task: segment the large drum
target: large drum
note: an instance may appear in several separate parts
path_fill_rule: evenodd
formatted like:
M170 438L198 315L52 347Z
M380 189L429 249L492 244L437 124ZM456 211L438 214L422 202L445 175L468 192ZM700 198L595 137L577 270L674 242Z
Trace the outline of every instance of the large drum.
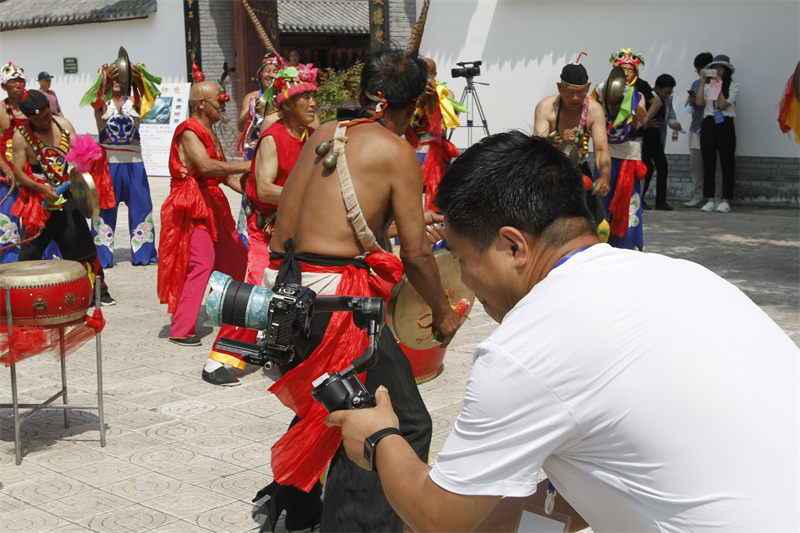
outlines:
M439 346L439 342L430 337L431 330L428 326L431 322L429 306L404 275L402 280L392 290L393 295L387 306L387 322L411 364L417 383L422 383L436 377L443 369L443 361L446 349ZM467 308L462 317L462 323L467 317L474 301L474 295L461 281L459 263L448 250L437 250L434 254L445 291L451 304L460 303Z
M85 314L91 303L92 295L92 285L84 266L75 261L63 260L34 260L0 265L0 319L5 323L7 319L6 304L6 290L10 296L12 320L13 324L44 326L65 324L81 319Z

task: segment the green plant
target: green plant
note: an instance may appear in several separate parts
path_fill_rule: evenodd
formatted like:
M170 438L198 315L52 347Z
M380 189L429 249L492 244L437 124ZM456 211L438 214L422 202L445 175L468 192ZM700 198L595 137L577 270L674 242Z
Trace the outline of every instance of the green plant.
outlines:
M324 69L319 76L318 87L318 112L321 123L335 119L337 106L352 105L358 100L362 63L358 62L345 70L335 70L331 68Z

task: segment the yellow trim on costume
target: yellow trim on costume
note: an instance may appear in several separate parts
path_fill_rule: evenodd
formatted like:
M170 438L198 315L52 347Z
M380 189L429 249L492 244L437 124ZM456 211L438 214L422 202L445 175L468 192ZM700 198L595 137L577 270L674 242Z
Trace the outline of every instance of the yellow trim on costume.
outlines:
M231 366L240 370L244 370L246 366L245 362L225 353L219 352L212 350L209 356L209 358L218 362Z
M449 99L449 91L445 84L436 84L436 90L442 117L443 124L447 128L454 128L461 125L454 108Z

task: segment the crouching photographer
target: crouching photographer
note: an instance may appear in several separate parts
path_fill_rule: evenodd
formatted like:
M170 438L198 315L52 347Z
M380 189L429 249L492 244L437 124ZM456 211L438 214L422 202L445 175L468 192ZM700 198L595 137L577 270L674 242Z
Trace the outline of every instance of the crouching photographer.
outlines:
M739 289L697 264L656 254L617 249L598 242L584 202L580 171L545 139L510 132L488 137L471 147L454 162L440 184L436 202L445 215L447 245L460 262L462 279L500 326L476 348L461 413L434 466L427 465L398 434L392 384L376 392L376 408L338 411L328 415L327 424L341 426L345 449L353 464L377 470L387 499L414 531L468 531L480 527L492 531L517 531L523 499L536 493L547 514L546 490L537 487L538 472L543 469L560 496L572 506L573 522L582 516L595 531L797 530L800 498L798 491L798 346ZM486 525L503 498L503 505L517 509L509 522Z

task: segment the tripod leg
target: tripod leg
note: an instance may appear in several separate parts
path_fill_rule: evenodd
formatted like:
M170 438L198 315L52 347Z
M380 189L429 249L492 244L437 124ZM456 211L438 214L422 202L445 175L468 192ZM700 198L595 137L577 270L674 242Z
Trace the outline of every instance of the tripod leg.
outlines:
M487 121L477 92L474 92L474 95L473 95L475 107L477 108L479 116L482 122L482 127L486 136L489 136L490 134Z
M465 105L465 104L467 97L469 86L467 85L464 89L460 98L459 103L463 105ZM447 140L450 141L455 131L454 127L449 133ZM456 117L457 117L461 114L458 112L456 112Z

